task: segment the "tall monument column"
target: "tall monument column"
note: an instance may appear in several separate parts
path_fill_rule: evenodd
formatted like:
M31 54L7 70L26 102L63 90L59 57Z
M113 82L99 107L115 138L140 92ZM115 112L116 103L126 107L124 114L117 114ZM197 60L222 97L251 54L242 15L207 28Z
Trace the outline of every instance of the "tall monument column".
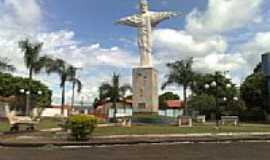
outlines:
M178 16L179 14L172 12L153 12L148 10L148 4L147 0L140 0L140 10L138 14L131 16L123 18L117 21L117 24L119 24L137 28L138 32L138 44L140 55L140 66L133 68L133 109L135 113L158 113L159 108L158 97L158 71L154 67L152 61L152 29L158 25L161 22L172 17Z

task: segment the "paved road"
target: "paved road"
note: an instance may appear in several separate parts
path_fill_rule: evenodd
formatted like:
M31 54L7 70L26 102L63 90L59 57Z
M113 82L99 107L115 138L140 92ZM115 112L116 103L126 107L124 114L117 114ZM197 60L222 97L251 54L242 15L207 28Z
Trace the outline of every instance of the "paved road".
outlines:
M0 160L91 160L159 160L179 160L177 159L186 160L270 160L270 143L231 143L229 144L178 144L170 145L166 144L158 145L148 145L126 146L103 147L87 148L61 148L39 148L33 149L11 148L0 148Z

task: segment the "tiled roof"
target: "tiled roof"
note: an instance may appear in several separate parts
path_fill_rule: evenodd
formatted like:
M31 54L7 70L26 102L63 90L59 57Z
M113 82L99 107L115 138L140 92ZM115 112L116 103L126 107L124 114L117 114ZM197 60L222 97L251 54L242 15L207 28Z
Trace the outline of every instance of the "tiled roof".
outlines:
M11 96L7 97L0 96L0 102L13 102L17 99L16 98L15 96Z
M169 100L165 102L167 103L166 104L168 108L184 108L184 102L179 100Z

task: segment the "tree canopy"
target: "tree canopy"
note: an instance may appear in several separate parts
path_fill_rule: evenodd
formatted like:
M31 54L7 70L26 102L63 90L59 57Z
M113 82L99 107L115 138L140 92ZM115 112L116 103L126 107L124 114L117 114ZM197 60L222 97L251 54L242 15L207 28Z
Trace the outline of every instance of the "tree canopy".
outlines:
M188 106L194 110L198 111L202 114L207 115L208 119L210 116L210 114L216 112L215 106L218 105L220 114L225 115L239 115L244 108L244 104L242 102L239 97L239 90L236 86L236 85L231 82L231 79L226 78L222 73L218 72L214 73L216 74L195 74L194 77L193 82L191 86L192 94L188 102ZM211 84L214 80L216 83L216 87L211 86ZM206 85L208 85L208 88L205 88Z
M261 63L257 65L252 74L248 76L242 84L241 87L241 96L242 98L245 102L247 109L247 118L254 120L264 120L265 116L264 115L268 112L269 114L269 109L266 104L267 100L267 82L262 70L262 65Z
M43 45L43 43L32 43L28 40L30 39L26 39L19 42L19 46L21 50L24 54L24 62L26 66L29 70L29 78L32 79L32 76L33 72L39 72L39 66L41 66L40 55L41 50Z
M18 108L25 109L25 102L24 100L25 94L21 93L20 92L21 89L27 90L31 92L34 98L34 101L32 101L33 107L45 107L50 105L51 101L51 92L46 85L43 84L39 81L37 81L31 80L30 86L28 89L30 79L26 78L12 76L11 74L4 73L0 73L0 96L8 97L9 96L16 96L18 101L15 107ZM42 96L39 96L38 93L40 91L42 92Z

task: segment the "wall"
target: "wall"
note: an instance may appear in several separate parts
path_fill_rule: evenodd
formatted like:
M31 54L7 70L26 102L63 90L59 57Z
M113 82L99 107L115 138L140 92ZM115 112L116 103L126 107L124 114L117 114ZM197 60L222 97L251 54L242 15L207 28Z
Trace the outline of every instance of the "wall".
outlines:
M45 108L42 112L41 117L61 117L61 108ZM64 117L67 117L68 116L68 112L66 108L64 111ZM37 109L34 109L33 111L36 116L37 114Z
M159 110L159 115L162 116L172 117L177 118L178 116L182 116L183 114L183 109L180 110L176 109L168 109L164 110Z
M117 109L117 115L123 115L124 114L126 116L132 116L133 115L133 111L132 108L128 108L124 109L120 108L122 109ZM109 118L113 118L114 114L114 109L110 108L109 111L108 119Z
M1 102L0 103L0 118L6 118L6 115L5 106L9 104Z

